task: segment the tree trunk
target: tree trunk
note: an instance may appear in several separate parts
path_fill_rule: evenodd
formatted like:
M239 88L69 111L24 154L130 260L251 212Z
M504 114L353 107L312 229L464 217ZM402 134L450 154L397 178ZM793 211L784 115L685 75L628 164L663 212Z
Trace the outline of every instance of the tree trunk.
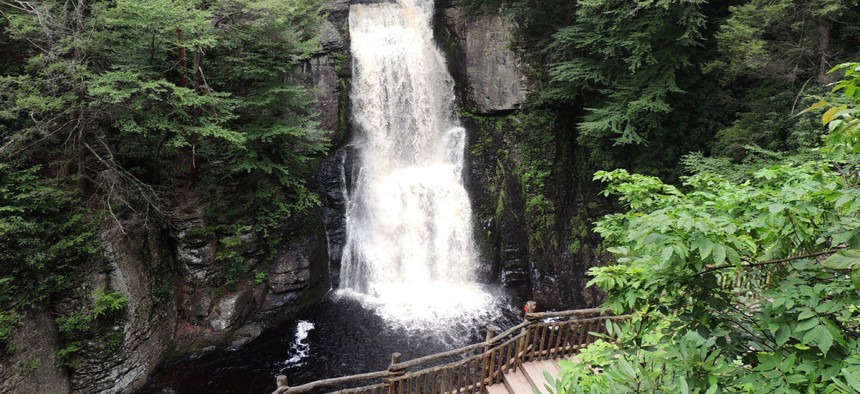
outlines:
M176 29L177 39L180 45L179 50L178 58L179 66L179 86L184 88L188 86L188 79L185 72L187 68L187 50L184 45L185 37L184 31L181 29Z
M819 58L818 73L817 79L820 84L828 84L834 81L834 76L827 73L831 68L829 62L829 58L831 43L831 22L824 20L818 22L817 28L819 36L818 54Z
M194 56L195 86L195 90L199 93L206 93L204 90L205 85L205 81L203 73L202 66L204 58L204 54L202 48L197 48Z
M75 88L77 98L76 107L72 114L72 120L71 124L77 129L77 136L76 140L78 152L77 163L77 187L82 196L87 196L89 189L89 185L88 178L86 174L86 163L89 157L86 147L88 136L88 125L85 119L84 106L86 91L86 86L82 83ZM74 35L75 44L74 53L74 63L78 65L83 64L84 60L84 54L81 41L85 33L85 19L88 5L87 0L78 0L76 6L76 15Z

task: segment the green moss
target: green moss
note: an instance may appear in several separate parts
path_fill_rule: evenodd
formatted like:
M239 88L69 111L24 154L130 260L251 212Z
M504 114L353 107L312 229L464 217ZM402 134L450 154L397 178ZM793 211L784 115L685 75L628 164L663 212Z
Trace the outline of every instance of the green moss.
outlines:
M172 281L168 280L161 280L156 286L151 289L150 295L152 299L155 304L160 304L165 303L173 298L174 291L174 287Z
M113 353L119 350L124 342L125 337L121 329L113 330L107 332L104 336L106 343L106 348L109 353Z
M570 244L568 247L568 251L570 254L574 254L578 253L581 249L581 241L578 239L574 239Z
M41 360L37 359L30 359L25 365L25 367L28 371L32 372L38 369L41 365Z
M12 332L15 327L20 321L20 316L19 316L13 312L0 312L0 356L7 353L12 353L9 342Z
M65 336L72 337L90 331L93 327L93 318L89 313L81 312L75 312L67 316L60 316L55 319L59 332Z
M80 353L82 349L81 343L77 342L73 342L67 344L58 351L56 363L57 367L67 367L72 369L76 368L83 359Z
M340 85L341 87L339 105L339 118L338 139L338 143L343 143L346 139L348 135L349 127L348 113L349 107L349 91L350 83L349 85L350 78L340 78Z

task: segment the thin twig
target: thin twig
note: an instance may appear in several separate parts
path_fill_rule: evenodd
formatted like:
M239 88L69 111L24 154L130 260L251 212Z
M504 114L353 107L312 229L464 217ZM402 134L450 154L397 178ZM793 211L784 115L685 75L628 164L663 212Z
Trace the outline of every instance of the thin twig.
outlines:
M821 256L834 253L840 250L848 248L843 246L844 247L838 247L825 251L812 253L780 259L770 260L745 264L738 266L731 264L727 264L711 267L692 275L694 276L698 276L723 269L736 267L741 268L753 267L783 263L803 259Z

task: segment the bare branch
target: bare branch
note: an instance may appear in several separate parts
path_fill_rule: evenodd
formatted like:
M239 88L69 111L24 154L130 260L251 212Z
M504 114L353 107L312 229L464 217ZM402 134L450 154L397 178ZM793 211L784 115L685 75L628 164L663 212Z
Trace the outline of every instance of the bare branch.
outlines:
M816 257L835 253L842 249L846 249L848 247L840 246L841 247L836 247L829 250L801 255L781 259L777 259L758 262L753 262L739 265L727 264L709 267L693 275L694 276L698 276L728 268L744 268L777 264Z

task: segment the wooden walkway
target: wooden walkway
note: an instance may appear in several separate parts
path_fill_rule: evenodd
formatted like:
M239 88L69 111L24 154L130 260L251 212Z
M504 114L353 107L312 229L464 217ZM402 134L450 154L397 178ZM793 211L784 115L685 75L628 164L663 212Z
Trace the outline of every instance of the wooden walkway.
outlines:
M597 308L591 309L541 313L527 313L524 322L501 333L494 327L488 327L487 336L484 342L445 352L401 362L399 353L392 354L391 362L387 370L316 381L299 386L289 387L286 375L277 377L277 388L273 394L328 393L355 394L449 394L480 393L499 394L505 393L522 394L531 394L534 387L540 393L546 393L544 371L555 377L559 372L558 360L573 357L581 349L597 340L596 334L604 333L608 322L626 320L627 316L603 316Z

